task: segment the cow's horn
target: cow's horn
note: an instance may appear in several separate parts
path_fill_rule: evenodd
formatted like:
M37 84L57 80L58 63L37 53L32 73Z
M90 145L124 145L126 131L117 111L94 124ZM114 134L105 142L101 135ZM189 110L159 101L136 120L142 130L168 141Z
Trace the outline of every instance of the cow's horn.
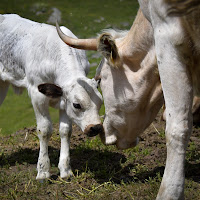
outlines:
M70 37L66 35L62 32L58 23L57 21L56 23L56 27L58 34L63 41L64 42L68 45L74 48L88 50L92 50L97 51L97 39L78 39Z

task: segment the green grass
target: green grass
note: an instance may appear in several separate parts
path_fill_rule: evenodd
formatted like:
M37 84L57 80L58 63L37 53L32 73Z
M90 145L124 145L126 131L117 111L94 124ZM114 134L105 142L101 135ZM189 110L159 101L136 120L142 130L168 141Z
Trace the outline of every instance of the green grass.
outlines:
M108 28L129 29L136 14L138 4L136 0L100 0L56 0L42 0L38 1L32 0L27 1L25 0L0 0L0 14L13 13L19 14L21 16L36 21L44 23L47 21L52 12L52 8L55 7L59 9L62 13L62 21L59 25L64 25L70 29L76 35L83 38L94 37L103 29ZM7 97L0 108L0 134L9 134L14 132L21 128L35 125L35 118L29 97L26 92L21 96L16 96L10 87ZM90 78L94 77L95 71L101 58L97 56L97 58L94 56L97 52L87 52L89 60L93 67L91 69L89 75ZM53 122L58 122L58 110L50 109ZM104 107L102 107L99 115L103 115L104 111Z
M161 182L165 164L165 159L163 159L163 152L166 155L165 139L160 137L157 132L151 132L151 137L143 133L141 139L148 142L141 142L136 148L123 151L119 150L112 146L104 146L98 137L90 139L84 137L77 141L81 132L77 130L76 135L72 134L70 154L73 173L72 179L62 179L58 176L59 172L57 167L59 155L59 148L60 144L58 130L54 133L50 141L49 155L51 162L51 174L53 175L50 179L40 182L35 180L36 174L36 165L37 161L39 144L36 133L32 129L24 142L24 130L7 137L4 136L0 142L1 149L0 154L0 199L7 200L12 199L21 200L31 199L38 200L46 199L55 200L55 199L62 200L66 199L83 200L117 200L121 199L136 200L150 200L155 199ZM187 152L186 165L186 173L185 196L185 200L199 200L200 196L199 171L198 172L199 161L194 157L189 155L199 155L199 143L197 137L193 137L193 141L191 141ZM157 149L154 142L162 144L164 148L160 148L160 155L155 156ZM154 153L152 155L149 149ZM150 153L152 157L149 159ZM158 166L157 162L161 163ZM135 156L133 160L133 153Z
M0 108L0 134L9 134L16 131L20 129L20 128L29 127L36 124L35 116L31 102L31 101L26 90L24 90L23 94L19 96L13 93L12 87L10 87L6 98ZM58 110L51 108L50 107L50 112L53 122L58 122Z
M70 180L59 179L57 166L58 164L60 143L58 131L57 129L50 141L49 153L51 162L51 174L55 175L50 179L43 182L36 181L36 165L38 157L39 142L34 128L28 128L23 130L24 127L35 127L35 118L32 106L26 91L22 96L16 96L10 87L7 97L0 108L0 133L1 137L0 144L0 199L4 200L15 199L25 200L30 199L39 200L37 199L60 200L64 199L87 200L117 200L121 199L136 200L150 200L155 199L159 188L163 173L165 164L166 153L164 125L158 130L153 131L149 128L146 132L150 133L150 135L142 134L140 144L134 148L121 151L112 146L107 147L103 145L98 137L90 139L82 138L82 133L73 132L70 151L72 168L74 175ZM41 0L0 0L0 13L16 13L26 18L45 23L52 12L51 8L55 7L62 11L62 21L59 25L64 25L73 31L75 35L82 38L93 37L104 28L129 29L136 14L138 4L136 0ZM199 170L200 146L199 138L196 135L189 144L186 159L186 173L185 196L186 200L200 200ZM95 74L95 70L101 58L96 56L96 52L87 52L89 60L93 67L91 69L88 77L92 78ZM49 109L54 123L58 121L58 111L54 109ZM104 114L104 108L102 105L100 115ZM37 11L42 11L37 15ZM26 133L28 138L25 140Z
M27 1L23 0L1 0L0 5L0 13L16 13L24 17L41 22L46 22L48 18L52 11L51 8L54 7L58 8L62 13L62 24L66 25L70 29L78 36L85 37L91 36L95 36L101 29L114 27L119 28L124 28L123 22L127 22L131 25L137 10L138 4L136 0L122 0L124 1L116 0L100 0L102 1L96 0L56 0L58 1L50 0L42 0L38 1L32 0ZM37 11L43 11L36 15Z
M10 133L14 131L16 131L24 126L29 126L35 124L35 118L32 106L29 98L27 92L25 92L20 96L15 95L12 89L13 88L10 88L7 96L0 108L0 121L1 133L5 134L6 133Z

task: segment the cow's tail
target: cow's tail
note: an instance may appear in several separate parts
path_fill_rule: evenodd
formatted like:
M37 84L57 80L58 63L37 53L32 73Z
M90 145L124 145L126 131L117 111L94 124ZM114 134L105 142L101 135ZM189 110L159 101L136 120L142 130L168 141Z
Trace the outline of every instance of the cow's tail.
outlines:
M167 13L169 15L175 15L179 16L188 14L194 11L195 10L200 8L200 0L164 0L166 4L168 4L169 7Z
M9 83L1 80L0 78L0 106L2 104L7 94L9 86Z

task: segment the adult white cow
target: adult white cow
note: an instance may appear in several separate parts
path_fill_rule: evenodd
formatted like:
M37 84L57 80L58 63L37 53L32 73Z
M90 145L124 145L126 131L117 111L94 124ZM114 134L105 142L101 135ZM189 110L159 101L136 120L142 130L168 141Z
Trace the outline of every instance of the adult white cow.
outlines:
M60 35L65 42L73 47L101 51L104 56L104 63L102 64L101 81L106 110L106 117L104 122L105 136L105 143L109 144L116 143L119 148L125 148L133 146L137 143L137 136L141 132L151 123L163 102L159 80L155 67L158 63L160 76L166 104L166 117L167 123L166 128L167 156L166 167L157 199L161 200L166 199L184 199L184 166L185 154L192 127L192 103L193 95L199 95L200 87L199 89L200 61L199 57L200 51L200 23L199 18L200 12L199 7L200 1L194 0L139 0L144 17L140 11L134 24L129 32L125 37L119 38L115 38L116 34L105 33L97 39L75 40L65 36L59 31ZM117 101L117 105L113 107L113 99Z
M90 136L96 135L103 130L98 113L102 103L102 99L101 95L98 91L96 81L86 78L89 68L89 63L83 50L77 50L65 45L62 40L58 37L55 27L50 25L37 23L20 17L12 14L10 15L0 15L0 105L6 96L7 91L10 83L14 88L15 92L20 93L23 88L27 88L34 109L37 122L37 130L40 143L40 149L37 167L38 173L36 179L42 179L50 177L49 169L50 167L50 162L48 154L48 144L52 131L52 125L48 110L49 105L58 108L60 112L60 126L59 130L61 139L60 157L58 166L60 170L60 176L63 178L72 175L70 164L69 149L69 144L72 127L72 121L76 123L82 130L86 134ZM69 29L62 27L62 31L71 37L75 37Z
M154 32L153 36L155 41L155 46L157 59L162 85L166 106L166 122L167 160L164 174L157 198L158 199L184 199L184 168L185 154L192 127L192 104L193 94L200 95L200 84L199 80L200 74L200 61L199 57L200 49L200 22L199 20L200 10L198 6L200 3L195 0L176 1L162 0L157 1L151 0L144 1L139 0L140 6L145 17L151 22ZM189 12L185 15L183 15L187 8ZM181 8L185 8L182 11Z

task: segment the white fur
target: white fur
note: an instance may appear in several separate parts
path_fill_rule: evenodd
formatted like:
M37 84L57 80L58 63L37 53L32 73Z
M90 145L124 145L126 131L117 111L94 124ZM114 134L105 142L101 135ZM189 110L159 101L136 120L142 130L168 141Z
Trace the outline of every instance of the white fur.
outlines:
M71 48L65 44L59 37L54 26L38 23L22 18L17 15L12 14L8 15L0 15L0 104L2 103L6 95L9 84L13 85L17 93L21 92L21 88L27 88L30 97L33 105L37 122L37 126L38 136L40 140L40 150L37 167L38 170L37 179L44 179L50 176L49 170L50 162L48 155L48 144L52 131L52 125L48 110L49 105L56 107L60 110L60 127L61 147L59 164L60 174L62 178L66 177L72 174L70 166L69 147L69 142L73 120L84 131L86 127L92 124L100 124L100 120L98 112L102 103L102 99L100 94L96 88L94 82L86 77L89 70L89 65L84 51ZM63 89L63 95L61 98L51 99L42 94L38 90L38 85L44 83L52 83L57 85ZM65 27L61 27L62 31L72 37L76 37L70 30ZM73 103L78 103L82 105L83 110L77 110L73 107Z
M184 199L184 170L185 154L192 127L192 105L193 95L200 95L200 56L200 26L199 15L200 9L196 8L188 14L184 16L168 16L169 0L139 0L141 8L129 32L122 37L116 34L112 31L109 31L115 39L121 65L117 68L112 67L108 61L104 58L104 63L100 65L101 71L101 87L104 100L106 114L103 126L106 134L102 138L106 144L116 144L118 148L125 149L136 145L139 142L137 136L143 132L154 119L163 103L162 94L163 89L166 106L166 118L167 122L166 129L167 153L166 168L158 194L157 200L180 200ZM160 81L157 69L157 63L162 85L161 89ZM183 1L177 1L180 6ZM97 69L98 76L100 69Z
M128 30L124 30L112 29L103 29L100 34L97 35L99 36L103 33L107 33L111 34L114 39L119 38L117 39L125 37L128 33Z
M166 106L166 131L167 153L167 157L165 171L157 198L157 200L166 200L171 199L176 200L184 199L184 166L186 149L192 128L192 106L193 94L199 95L200 87L199 76L200 78L200 61L199 57L200 51L200 25L199 16L200 10L197 6L190 14L178 16L174 16L168 15L168 9L171 5L171 1L163 0L144 0L139 0L140 6L146 18L151 22L154 33L153 37L155 41L155 46L161 80ZM196 1L194 0L187 1L172 1L182 8L182 3Z
M118 60L120 64L117 68L110 66L110 62L104 58L98 68L96 76L100 74L101 80L100 84L104 98L105 112L105 119L103 125L105 134L102 138L103 142L108 145L111 144L116 144L118 148L123 149L129 148L138 144L138 137L150 124L154 119L163 104L163 98L159 76L157 69L155 50L152 40L152 29L149 22L144 17L140 10L129 32L125 34L121 34L115 31L109 30L108 33L112 35L112 38L115 38L115 43L117 47L119 56Z

